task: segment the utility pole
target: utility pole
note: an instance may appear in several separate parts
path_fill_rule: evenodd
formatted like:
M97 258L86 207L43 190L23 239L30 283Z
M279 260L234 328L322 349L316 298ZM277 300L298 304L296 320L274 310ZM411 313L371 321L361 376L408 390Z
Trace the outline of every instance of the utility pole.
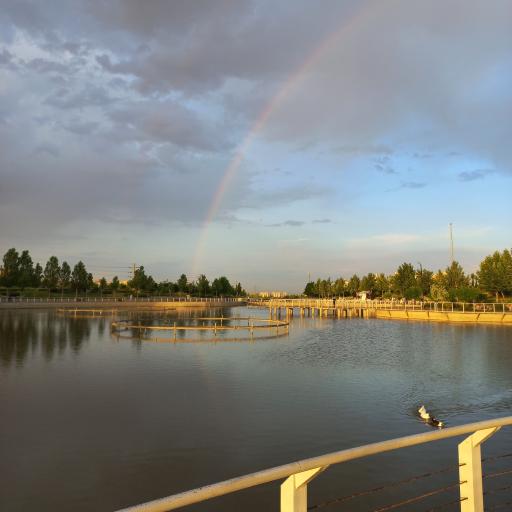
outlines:
M454 252L453 233L453 227L452 223L449 224L450 240L450 256L451 264L453 264L454 260Z

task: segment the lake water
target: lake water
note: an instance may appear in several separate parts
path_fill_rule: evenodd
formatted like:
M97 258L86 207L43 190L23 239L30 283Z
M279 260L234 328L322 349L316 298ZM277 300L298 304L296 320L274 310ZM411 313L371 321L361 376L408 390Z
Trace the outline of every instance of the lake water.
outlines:
M0 511L109 511L309 456L429 430L414 412L423 402L449 425L453 425L512 414L512 327L413 323L374 320L292 319L288 337L236 342L158 343L133 339L117 339L110 332L110 318L75 318L44 310L22 311L0 311ZM449 440L332 467L310 484L311 505L457 463L456 440ZM458 480L456 471L320 509L325 510L371 510ZM279 485L273 483L183 510L243 511L278 510ZM504 429L485 444L484 456L512 452L512 429ZM456 499L458 494L448 492L399 510L428 510L430 506ZM486 480L486 489L506 487L512 482L512 475ZM264 311L233 307L222 315L266 315ZM512 466L512 457L486 464L486 473ZM488 503L501 503L511 499L510 489L490 495Z

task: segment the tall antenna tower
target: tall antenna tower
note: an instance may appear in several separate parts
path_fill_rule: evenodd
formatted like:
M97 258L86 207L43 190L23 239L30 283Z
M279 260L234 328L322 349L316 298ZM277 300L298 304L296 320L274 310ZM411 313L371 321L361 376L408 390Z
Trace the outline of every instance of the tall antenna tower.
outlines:
M453 233L453 227L452 223L449 224L450 240L450 261L452 265L454 261L454 252Z

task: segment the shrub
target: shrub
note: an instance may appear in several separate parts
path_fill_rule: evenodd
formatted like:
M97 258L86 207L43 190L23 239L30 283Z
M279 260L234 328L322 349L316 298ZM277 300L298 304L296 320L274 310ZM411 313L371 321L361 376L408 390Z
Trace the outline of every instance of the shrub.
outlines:
M485 296L481 290L477 288L465 287L450 289L448 293L449 295L449 300L455 302L477 302L482 300Z
M430 293L431 297L434 301L447 301L449 296L447 290L442 285L438 284L432 284L431 289Z
M421 287L417 286L413 286L406 289L404 294L404 298L408 300L414 299L418 299L422 297L422 291Z

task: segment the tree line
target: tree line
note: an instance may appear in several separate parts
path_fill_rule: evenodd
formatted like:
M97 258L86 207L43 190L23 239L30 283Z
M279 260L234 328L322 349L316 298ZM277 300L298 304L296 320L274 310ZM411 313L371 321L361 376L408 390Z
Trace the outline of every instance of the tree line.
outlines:
M61 264L56 256L51 256L43 268L40 263L34 263L28 250L24 250L19 253L15 248L11 248L4 254L0 271L0 286L9 289L44 289L49 292L54 291L80 293L131 293L150 295L169 295L176 294L200 296L245 296L246 293L239 282L234 285L224 276L219 277L210 282L203 273L197 280L189 280L184 273L174 282L166 280L157 283L151 275L147 275L143 266L136 268L130 280L122 283L116 275L109 281L104 277L95 282L92 273L88 272L86 266L82 261L78 261L73 268L64 260Z
M483 300L492 293L497 299L512 295L512 252L506 249L501 252L497 251L482 260L476 273L467 274L459 263L455 261L444 270L440 270L436 273L420 266L416 268L410 263L403 263L397 268L396 272L390 275L370 273L362 277L355 274L347 280L341 277L334 280L329 279L319 279L307 283L304 292L306 296L315 297L348 296L352 297L363 291L368 292L372 298L398 298L413 299L430 298L437 301L456 301L469 302Z

